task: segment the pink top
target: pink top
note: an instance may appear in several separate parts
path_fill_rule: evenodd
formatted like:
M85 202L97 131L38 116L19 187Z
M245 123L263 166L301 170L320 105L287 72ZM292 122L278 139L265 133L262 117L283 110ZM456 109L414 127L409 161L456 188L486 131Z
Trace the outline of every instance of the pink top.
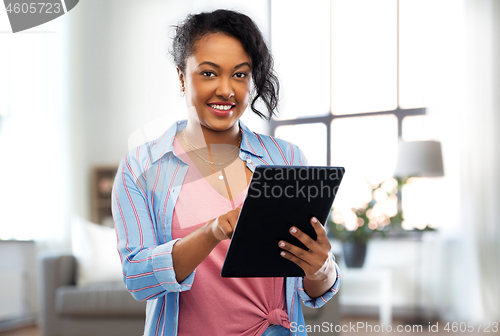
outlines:
M187 291L180 292L179 306L178 331L178 336L204 334L208 331L213 335L261 335L270 324L280 324L290 329L290 325L286 311L284 278L222 278L220 274L230 240L222 240L210 254L197 268L192 288ZM188 170L174 209L172 224L172 239L181 238L194 231L209 221L237 207L241 207L246 195L248 187L235 197L232 202L217 192L202 175L181 146L175 137L174 142L174 149L176 154L189 165Z

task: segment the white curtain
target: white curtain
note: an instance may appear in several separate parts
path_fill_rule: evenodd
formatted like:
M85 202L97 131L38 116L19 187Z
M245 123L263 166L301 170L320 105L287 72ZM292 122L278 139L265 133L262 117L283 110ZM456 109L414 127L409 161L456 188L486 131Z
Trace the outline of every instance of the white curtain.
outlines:
M460 122L461 146L462 204L462 218L468 239L468 244L477 248L476 262L478 263L480 297L486 321L500 321L500 170L500 6L500 2L495 0L467 0L466 5L466 32L467 66L466 79L467 105Z
M0 97L2 111L0 122L0 239L36 240L40 248L62 246L68 233L65 227L70 201L69 197L68 112L65 107L67 92L63 79L65 35L64 20L56 20L23 33L11 34L0 34L0 75L2 86ZM7 22L1 21L2 28L8 30Z
M438 203L439 213L435 221L438 225L443 247L440 256L433 258L442 262L434 275L439 282L432 298L433 304L444 320L473 322L500 321L500 123L500 0L440 0L430 2L426 25L433 28L427 39L429 43L426 49L427 80L425 84L429 121L432 137L442 142L445 176L442 180L442 197Z

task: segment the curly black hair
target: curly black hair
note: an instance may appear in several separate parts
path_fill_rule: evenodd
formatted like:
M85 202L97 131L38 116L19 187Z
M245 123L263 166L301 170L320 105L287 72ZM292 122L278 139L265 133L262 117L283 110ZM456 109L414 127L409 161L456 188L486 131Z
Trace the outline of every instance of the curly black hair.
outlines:
M279 81L273 69L273 58L265 42L261 32L255 23L246 15L235 11L219 9L212 12L205 12L193 15L189 15L185 21L175 27L175 36L173 40L173 49L171 52L175 63L184 74L185 71L186 61L194 52L195 43L209 33L221 33L238 39L247 53L250 57L252 62L252 73L254 88L256 93L250 105L253 112L263 119L270 121L273 115L276 115L277 111L279 92ZM267 108L269 115L267 116L255 108L256 100L262 99Z

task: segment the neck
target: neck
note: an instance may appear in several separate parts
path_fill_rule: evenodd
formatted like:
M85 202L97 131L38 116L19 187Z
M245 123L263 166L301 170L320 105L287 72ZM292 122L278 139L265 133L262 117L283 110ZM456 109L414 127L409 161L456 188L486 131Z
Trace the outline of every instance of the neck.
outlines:
M197 122L193 122L189 120L184 131L190 143L198 148L205 148L209 145L224 145L239 146L239 138L240 132L238 124L237 122L229 129L222 131L215 131ZM228 146L210 146L210 149L214 150L219 149L223 151L227 150Z

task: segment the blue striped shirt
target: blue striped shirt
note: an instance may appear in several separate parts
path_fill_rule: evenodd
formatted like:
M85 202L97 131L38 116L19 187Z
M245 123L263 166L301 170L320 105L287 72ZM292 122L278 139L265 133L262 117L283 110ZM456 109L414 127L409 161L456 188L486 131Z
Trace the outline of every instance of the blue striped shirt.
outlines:
M177 335L177 325L179 309L179 293L190 289L195 277L196 269L179 284L176 280L172 258L172 248L177 239L173 241L171 233L173 210L189 166L174 153L173 142L175 135L187 125L187 120L175 122L159 139L144 144L132 150L121 160L114 184L112 195L112 210L117 236L117 245L123 268L123 279L127 289L137 300L147 300L146 321L144 335ZM257 165L308 165L302 152L296 145L273 137L252 132L239 119L239 125L242 131L242 140L238 155L253 173ZM317 298L310 298L303 288L303 278L292 277L286 278L286 303L290 322L296 327L304 324L300 300L308 307L318 308L325 304L339 289L341 282L341 275L336 263L337 279L330 291ZM306 335L303 328L294 328L298 331L290 335Z

